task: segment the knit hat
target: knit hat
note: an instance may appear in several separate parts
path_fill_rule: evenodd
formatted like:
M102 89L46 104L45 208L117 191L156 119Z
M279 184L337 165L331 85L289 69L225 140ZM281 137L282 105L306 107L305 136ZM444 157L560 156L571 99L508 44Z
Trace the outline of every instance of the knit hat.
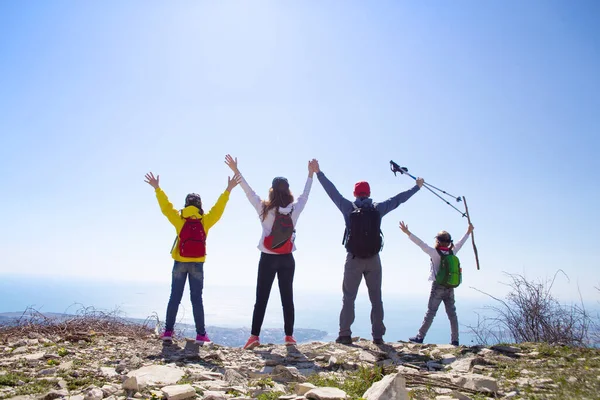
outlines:
M354 196L357 197L369 197L370 195L370 187L367 181L360 181L355 184L354 191Z
M185 203L185 207L192 206L196 206L199 210L202 209L202 203L200 195L196 193L191 193L186 196Z
M275 177L272 182L272 187L274 190L281 191L289 189L289 184L287 179L283 177Z

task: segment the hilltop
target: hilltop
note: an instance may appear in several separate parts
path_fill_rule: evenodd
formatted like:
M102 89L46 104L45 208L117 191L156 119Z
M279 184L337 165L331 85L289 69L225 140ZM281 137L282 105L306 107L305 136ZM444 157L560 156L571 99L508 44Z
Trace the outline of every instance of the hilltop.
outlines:
M213 344L200 347L192 341L183 339L170 344L160 342L153 331L141 326L120 326L111 321L112 328L78 330L77 326L33 329L27 326L10 330L0 330L0 398L98 400L102 399L117 400L132 398L202 399L213 400L235 399L284 400L363 398L370 400L403 399L475 399L498 398L527 399L596 399L600 390L600 350L585 349L539 344L504 345L489 348L478 346L423 345L399 342L376 346L371 341L357 338L351 346L322 342L312 342L290 347L276 344L265 344L252 351Z

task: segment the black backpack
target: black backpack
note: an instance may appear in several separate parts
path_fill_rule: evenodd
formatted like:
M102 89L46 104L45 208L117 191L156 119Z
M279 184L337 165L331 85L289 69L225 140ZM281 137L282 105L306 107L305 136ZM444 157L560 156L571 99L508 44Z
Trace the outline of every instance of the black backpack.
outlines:
M342 243L348 252L359 258L366 258L371 257L379 253L383 247L383 236L380 228L381 222L381 217L379 212L373 205L365 206L360 208L353 204L354 208L349 217L349 225L346 229Z

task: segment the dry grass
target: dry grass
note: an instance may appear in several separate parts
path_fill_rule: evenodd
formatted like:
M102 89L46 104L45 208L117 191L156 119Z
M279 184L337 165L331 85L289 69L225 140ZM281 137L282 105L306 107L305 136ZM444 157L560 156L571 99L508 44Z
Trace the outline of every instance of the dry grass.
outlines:
M27 308L16 322L12 324L0 326L0 343L7 343L9 339L28 337L33 335L46 336L59 336L65 340L74 341L84 340L89 342L92 336L107 334L118 336L141 338L146 338L154 334L154 330L151 326L157 320L155 316L147 318L142 324L130 321L123 318L118 310L108 312L96 310L94 307L81 307L72 315L66 315L58 317L48 316L32 308Z

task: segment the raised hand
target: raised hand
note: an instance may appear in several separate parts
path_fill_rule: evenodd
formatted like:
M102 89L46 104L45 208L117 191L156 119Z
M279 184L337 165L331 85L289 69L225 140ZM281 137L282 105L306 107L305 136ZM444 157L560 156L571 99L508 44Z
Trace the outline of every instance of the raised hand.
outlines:
M234 158L230 155L228 153L225 157L225 162L228 167L236 174L240 174L239 173L237 158L238 157Z
M314 173L316 172L315 169L315 165L316 161L315 159L308 161L308 167L309 175L312 179Z
M145 175L145 179L144 181L150 185L155 189L158 189L159 187L159 176L158 174L155 178L152 172L150 172Z
M405 221L400 221L399 226L400 228L405 234L410 235L410 232L407 225L403 222Z
M228 177L228 183L227 188L226 190L230 192L234 188L240 183L241 179L241 175L238 174L240 173L236 173L232 178Z
M313 169L315 173L316 173L320 172L320 168L318 160L314 159L312 160L313 164Z
M470 223L467 231L468 234L471 234L473 231L474 230L474 226L471 224Z
M416 183L419 188L421 188L422 187L424 183L424 179L420 177L416 179Z

